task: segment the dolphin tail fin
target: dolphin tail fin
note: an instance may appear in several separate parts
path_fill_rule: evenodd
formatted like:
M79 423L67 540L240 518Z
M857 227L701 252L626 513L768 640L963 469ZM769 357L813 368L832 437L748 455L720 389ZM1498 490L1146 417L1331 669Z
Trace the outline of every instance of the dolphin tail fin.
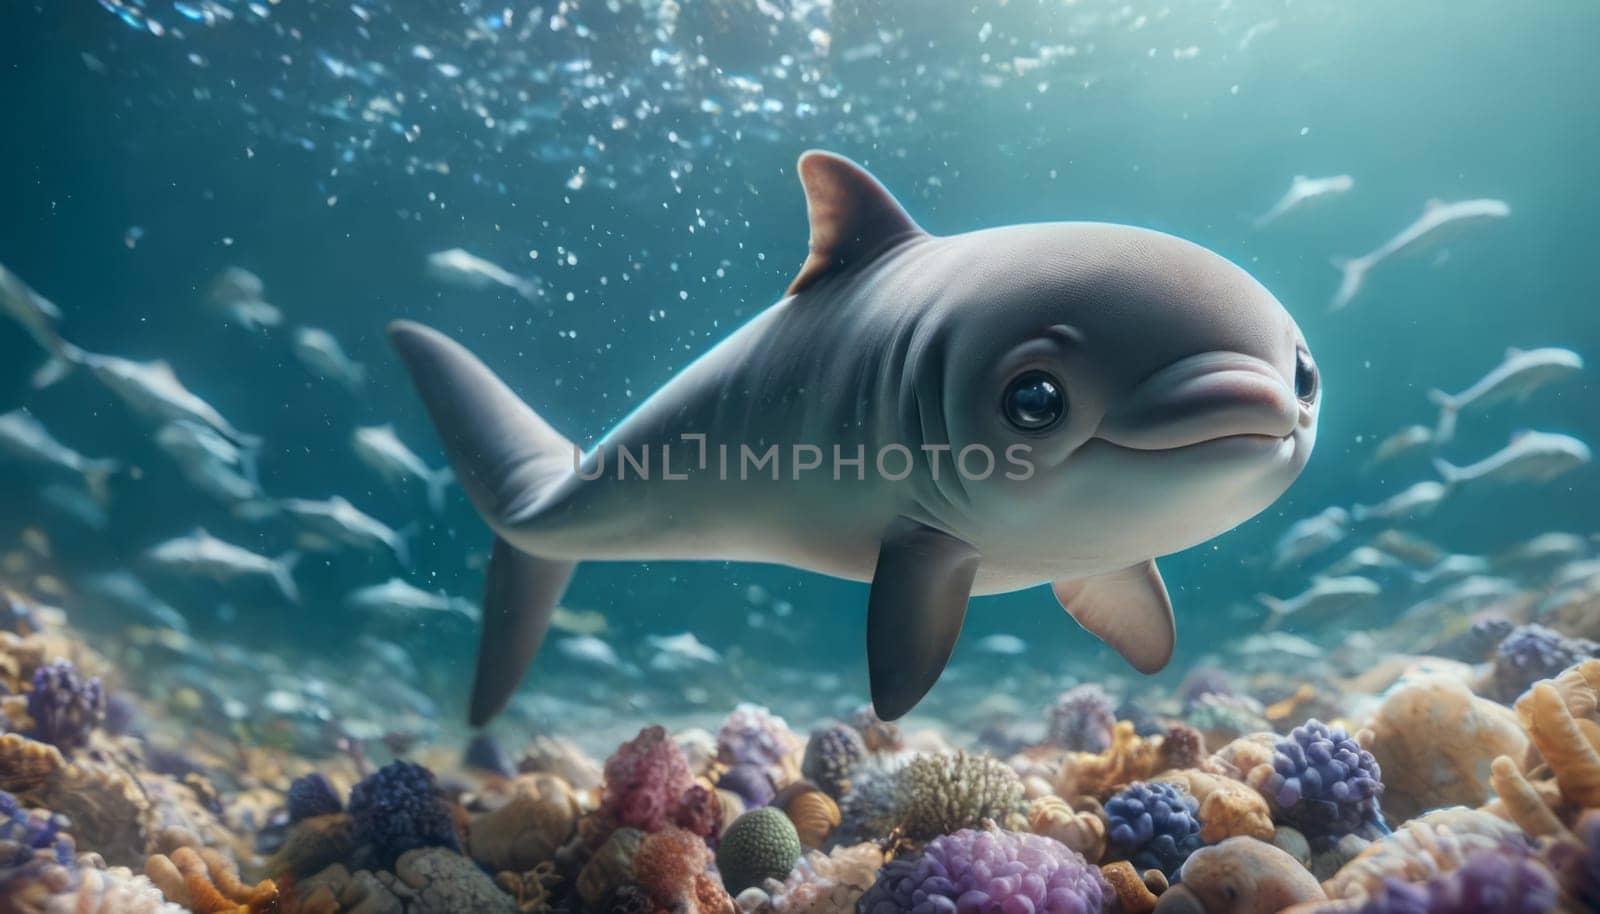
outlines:
M296 605L301 604L301 595L292 573L301 558L301 554L296 551L290 551L278 557L273 563L271 572L274 582L284 597Z
M390 338L410 373L465 493L497 536L489 566L482 610L483 625L469 718L474 727L486 723L507 705L543 640L552 615L577 563L543 558L522 552L502 535L518 520L537 512L540 502L572 474L572 446L465 348L436 331L404 320L390 326Z
M1428 392L1428 399L1440 409L1439 419L1434 434L1434 441L1435 445L1447 443L1452 440L1456 429L1456 422L1459 409L1459 405L1455 399L1441 390L1435 389Z
M1446 486L1453 486L1462 481L1464 475L1462 470L1441 458L1437 458L1432 462L1441 479Z
M1342 273L1341 283L1330 305L1330 310L1337 311L1346 307L1362 288L1370 263L1364 258L1351 258L1335 257L1329 262Z

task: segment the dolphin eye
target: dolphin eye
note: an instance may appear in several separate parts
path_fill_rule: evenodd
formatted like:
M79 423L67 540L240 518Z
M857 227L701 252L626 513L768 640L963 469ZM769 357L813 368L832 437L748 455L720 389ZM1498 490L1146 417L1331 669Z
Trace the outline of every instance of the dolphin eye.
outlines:
M1308 350L1303 347L1299 347L1296 354L1295 391L1297 398L1301 401L1309 404L1315 400L1319 387L1319 376L1317 368Z
M1035 370L1025 372L1013 379L1007 387L1002 399L1002 410L1007 421L1020 430L1034 432L1045 430L1057 424L1067 413L1067 403L1061 382L1046 372Z

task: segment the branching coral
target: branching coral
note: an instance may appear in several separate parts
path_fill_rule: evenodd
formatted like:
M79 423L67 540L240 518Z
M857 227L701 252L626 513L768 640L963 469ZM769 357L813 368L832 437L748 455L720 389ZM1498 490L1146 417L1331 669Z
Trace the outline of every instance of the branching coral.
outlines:
M279 892L273 881L267 880L252 886L242 883L234 863L212 849L179 848L169 856L158 854L150 856L145 863L146 875L157 885L168 900L182 905L196 914L264 914L277 911Z
M1063 760L1057 774L1055 786L1057 794L1069 797L1092 796L1103 800L1120 788L1136 781L1147 780L1166 770L1174 756L1187 758L1188 751L1176 753L1163 752L1166 736L1145 738L1137 736L1132 722L1121 721L1114 728L1110 747L1102 753L1069 753Z
M993 757L959 752L936 755L920 756L912 760L898 776L894 804L894 818L906 837L914 841L925 841L991 820L998 824L1020 824L1024 808L1022 782L1011 769Z
M914 911L959 911L969 914L1014 914L1021 911L1036 914L1099 914L1113 895L1099 869L1086 863L1079 854L1046 837L1000 830L982 831L967 829L933 840L920 855L891 860L880 870L876 882L857 904L858 914L909 914Z

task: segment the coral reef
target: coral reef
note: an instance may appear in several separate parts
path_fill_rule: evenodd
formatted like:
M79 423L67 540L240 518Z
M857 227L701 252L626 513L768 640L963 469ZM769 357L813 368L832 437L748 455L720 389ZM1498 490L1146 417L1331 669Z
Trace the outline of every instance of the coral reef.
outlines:
M956 753L918 756L898 775L893 814L897 825L910 840L924 841L982 824L986 820L1005 825L1021 824L1024 807L1022 782L1011 769L991 756Z
M763 707L745 702L737 706L728 716L717 731L716 742L719 761L730 766L745 763L772 767L781 765L798 749L799 741L783 719Z
M294 824L310 818L336 814L343 811L343 801L330 781L319 772L313 772L297 778L290 783L286 799L286 806L290 823Z
M420 848L437 847L458 851L460 847L454 819L449 805L441 793L434 775L421 765L403 761L395 761L362 780L350 791L349 812L358 839L372 848L380 860L388 864L406 852Z
M673 824L685 794L695 785L687 761L680 747L668 737L664 727L645 727L633 740L623 744L605 763L601 812L620 824L648 831L656 831Z
M838 797L848 790L850 769L866 755L867 748L864 740L854 728L844 724L834 723L813 731L807 742L801 767L802 776L833 797Z
M1378 804L1383 787L1379 765L1342 727L1331 727L1312 719L1275 745L1272 774L1259 787L1277 803L1284 820L1313 840L1336 840L1345 835L1372 830L1385 831Z
M767 807L749 811L732 824L724 834L716 852L717 867L729 892L736 894L750 887L759 886L767 879L783 880L802 854L801 841L793 823L781 810Z
M842 815L838 805L831 796L817 789L807 789L808 785L802 782L785 790L780 807L794 824L802 846L808 849L821 848L842 822Z
M747 808L761 807L771 803L777 792L776 788L766 766L756 764L742 763L730 767L719 776L716 783L718 789L728 791L738 796Z
M1568 636L1539 624L1526 624L1508 632L1496 648L1486 690L1487 694L1504 702L1511 703L1537 681L1555 677L1567 668L1600 653L1600 643Z
M874 884L857 903L858 914L909 914L914 911L962 911L977 914L1011 914L1019 911L1037 914L1098 914L1114 895L1098 868L1086 863L1079 854L1046 837L1001 830L965 830L935 839L919 855L891 860L882 867Z
M1137 782L1123 789L1106 803L1108 851L1112 858L1131 861L1139 871L1158 869L1170 878L1176 875L1183 862L1202 844L1197 800L1171 783L1157 782Z
M83 677L70 660L58 659L35 669L33 673L31 687L27 694L27 713L33 724L29 736L68 752L87 745L90 733L104 720L106 699L98 677Z
M1372 737L1362 741L1386 776L1383 803L1386 814L1398 820L1411 819L1430 809L1454 805L1479 806L1488 801L1490 764L1497 756L1523 757L1529 740L1511 710L1472 693L1466 684L1448 677L1426 676L1398 686L1383 701L1365 727Z
M1294 858L1279 848L1249 837L1235 837L1198 850L1185 861L1181 873L1181 883L1163 894L1157 910L1165 914L1274 914L1291 905L1326 900L1321 886Z
M146 874L168 900L182 905L197 914L266 914L277 911L279 896L278 887L269 879L252 886L241 883L236 865L216 851L204 848L198 850L186 847L177 849L170 855L155 854L146 859Z
M1112 731L1117 721L1112 697L1101 687L1093 683L1077 686L1061 694L1049 711L1046 732L1046 744L1076 752L1099 753L1110 747Z
M841 823L834 836L836 841L847 844L880 840L887 837L896 825L896 806L899 776L905 765L904 760L894 756L870 756L851 768L851 791L840 799Z
M556 851L575 834L580 813L577 799L566 782L552 775L520 775L509 783L507 794L496 808L472 817L470 821L470 851L472 858L491 872L520 873L533 870L538 864L554 859Z
M1106 820L1103 815L1094 811L1076 811L1062 798L1052 795L1046 795L1033 800L1029 808L1028 819L1030 831L1058 841L1092 861L1101 859L1107 848Z
M871 843L837 847L827 854L810 850L798 861L782 884L769 898L773 909L781 914L854 914L857 902L873 884L884 862L883 852Z

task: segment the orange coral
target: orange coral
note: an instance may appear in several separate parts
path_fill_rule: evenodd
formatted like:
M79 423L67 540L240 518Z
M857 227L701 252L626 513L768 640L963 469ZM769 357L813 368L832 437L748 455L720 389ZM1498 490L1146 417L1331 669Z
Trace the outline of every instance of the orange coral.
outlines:
M704 872L711 858L709 848L697 835L684 829L669 828L644 836L633 859L633 880L661 905L669 906L693 894L695 876Z
M1564 803L1579 809L1600 808L1600 752L1584 733L1560 692L1550 681L1537 682L1517 703L1517 715L1553 775Z
M1114 726L1111 747L1100 753L1067 753L1056 776L1056 792L1062 796L1091 795L1103 800L1120 787L1137 780L1143 780L1153 775L1160 762L1160 738L1145 739L1137 736L1132 722L1123 721Z
M1261 793L1247 784L1230 778L1191 769L1162 774L1156 779L1180 784L1199 801L1199 819L1202 824L1200 835L1205 844L1214 844L1231 837L1246 836L1270 842L1275 832L1269 805Z
M1154 910L1158 899L1146 884L1130 862L1125 860L1101 866L1102 874L1113 889L1119 903L1119 910L1127 914L1148 914Z
M783 810L794 824L803 847L809 849L820 848L829 836L841 823L841 812L836 802L829 796L819 790L793 791L783 804Z
M219 852L205 848L197 850L188 847L175 850L170 856L156 854L148 858L145 865L146 874L161 890L168 900L184 905L197 914L276 914L279 909L279 892L272 880L265 880L252 887L240 881L236 866Z
M1030 805L1028 818L1030 831L1053 839L1080 853L1091 862L1097 861L1104 855L1107 842L1105 820L1093 811L1076 811L1062 798L1052 795L1037 798Z
M16 733L0 734L0 789L15 794L23 794L42 786L67 765L65 759L54 746L26 738Z

